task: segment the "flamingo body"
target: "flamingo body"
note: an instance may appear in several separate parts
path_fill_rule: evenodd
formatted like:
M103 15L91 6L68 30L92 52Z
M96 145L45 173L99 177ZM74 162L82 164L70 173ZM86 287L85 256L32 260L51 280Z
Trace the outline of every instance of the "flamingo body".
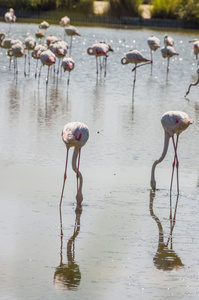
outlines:
M70 18L69 18L66 16L60 19L62 20L59 22L60 26L64 27L70 24Z
M172 188L173 176L175 165L177 169L177 185L178 195L179 193L178 168L179 164L178 160L177 151L177 149L179 134L188 128L189 125L194 123L194 121L190 119L188 115L186 113L179 111L169 111L162 115L161 121L165 134L165 140L164 145L163 152L160 158L154 162L152 167L151 174L151 185L152 189L156 189L155 172L156 165L160 163L165 157L166 156L169 144L169 139L172 138L173 142L174 150L175 154L174 157L172 173L171 180L170 191ZM177 139L175 144L174 137L175 133L177 135Z
M52 51L48 50L44 51L43 51L40 56L41 61L43 65L45 65L50 66L56 62L56 58L54 54L53 55Z
M126 56L122 58L121 62L123 65L127 64L132 63L136 65L140 63L146 62L150 62L150 60L143 55L142 54L140 51L136 50L129 50L129 51L126 55Z
M39 28L42 29L47 30L45 29L49 28L49 26L50 26L48 22L44 21L40 23Z
M193 52L196 57L196 60L198 58L199 50L199 40L197 39L193 39L195 40L190 40L189 43L193 42Z
M174 39L168 35L166 34L164 37L164 45L167 46L173 46L174 44Z
M164 46L166 47L161 48L161 53L163 58L170 58L175 55L179 55L179 53L177 53L173 47L169 46Z
M76 35L81 36L77 30L75 26L67 25L69 26L67 26L64 28L65 32L68 36L72 36Z
M73 59L70 57L66 56L63 58L62 65L62 66L64 70L64 72L66 71L71 72L74 68L75 64Z
M11 23L16 22L16 16L14 15L14 11L11 7L9 10L9 12L5 13L4 18L6 22Z
M72 167L74 171L77 175L77 193L76 197L78 206L81 206L81 202L83 201L82 188L83 178L81 173L79 170L80 157L81 149L86 143L89 137L89 132L88 128L84 123L80 122L70 122L64 126L62 133L62 139L65 144L67 149L66 162L63 185L62 190L60 202L60 209L61 207L62 201L65 183L66 178L67 166L68 158L68 154L70 147L74 147L74 149L72 161ZM78 164L77 161L77 157L78 159ZM79 183L78 181L79 178Z
M48 47L49 47L52 42L57 42L58 40L58 38L56 36L50 35L46 38L46 43Z
M152 35L147 39L147 41L148 45L151 51L156 51L159 47L160 49L160 40L156 37Z

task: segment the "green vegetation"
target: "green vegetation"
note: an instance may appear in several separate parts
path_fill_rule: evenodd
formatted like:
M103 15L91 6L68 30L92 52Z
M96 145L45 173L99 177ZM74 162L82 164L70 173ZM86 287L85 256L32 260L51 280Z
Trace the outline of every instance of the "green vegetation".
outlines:
M135 17L140 16L139 5L140 5L142 1L140 0L110 0L110 8L108 14L111 16L115 16L119 17L124 16L128 16Z

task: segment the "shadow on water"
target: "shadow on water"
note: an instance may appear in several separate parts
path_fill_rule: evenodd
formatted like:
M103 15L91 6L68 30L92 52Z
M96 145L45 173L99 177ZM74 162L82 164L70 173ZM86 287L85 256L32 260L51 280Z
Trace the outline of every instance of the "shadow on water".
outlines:
M60 263L58 267L56 269L54 275L54 284L57 289L68 290L77 290L81 280L81 274L79 266L75 261L75 240L79 233L80 229L80 219L82 211L81 209L76 209L76 214L74 230L73 234L69 239L67 243L67 263L63 263L63 240L64 234L63 236L62 220L62 216L61 207L60 209L60 238L61 242L60 251Z
M176 218L178 202L179 194L178 195L177 194L175 207L174 214L172 214L172 196L170 192L170 233L166 243L165 241L164 243L164 233L162 225L159 218L156 216L153 210L153 206L155 197L155 192L151 190L150 193L150 202L149 206L150 214L157 224L159 233L158 248L153 260L155 266L158 270L167 271L178 271L184 266L180 258L177 254L173 249L173 236L172 238L174 228L176 223Z

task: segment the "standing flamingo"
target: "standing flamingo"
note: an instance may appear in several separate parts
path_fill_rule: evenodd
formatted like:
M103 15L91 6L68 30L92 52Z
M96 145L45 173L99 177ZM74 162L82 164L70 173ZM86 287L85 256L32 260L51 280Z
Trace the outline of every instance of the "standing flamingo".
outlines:
M147 39L147 42L150 49L151 55L151 75L152 73L153 57L152 51L156 51L159 47L160 49L160 40L156 37L152 35Z
M121 63L124 65L131 63L135 64L135 66L132 71L134 71L134 75L133 90L133 96L134 98L134 93L136 78L136 71L137 67L138 67L142 66L146 64L152 63L152 61L145 57L142 53L137 50L133 50L131 49L126 55L126 56L121 59ZM144 63L138 66L136 65L140 63Z
M57 42L58 40L58 38L56 36L50 35L46 38L46 43L48 47L49 47L52 42Z
M45 35L41 30L37 30L35 33L35 37L39 40L39 43L41 43L41 41L45 36Z
M40 58L40 56L42 52L47 50L46 47L40 44L38 45L36 45L32 53L32 56L35 60L36 58L36 65L35 78L36 80L37 74L38 61Z
M72 43L72 39L74 35L76 35L81 36L77 30L76 27L69 25L64 28L66 35L71 37L69 52L69 55L71 55Z
M66 178L67 167L68 157L69 148L74 146L74 150L72 160L72 167L74 171L77 175L77 196L76 194L77 205L80 206L83 200L82 189L83 179L82 175L79 170L80 159L81 149L86 143L89 137L89 132L88 128L84 123L80 122L70 122L64 126L62 133L62 139L65 144L67 149L66 160L63 185L62 190L60 202L60 209L61 207L63 195ZM77 155L78 157L78 164L77 161ZM79 185L78 182L78 178L79 180Z
M177 175L177 191L179 195L179 186L178 169L179 165L177 153L177 150L179 134L186 129L189 125L194 123L194 121L190 119L188 115L186 113L179 111L169 111L162 115L161 121L165 134L165 138L163 152L160 158L154 162L152 167L151 174L151 188L155 190L156 189L155 172L156 165L160 163L165 157L168 149L169 143L169 139L172 138L174 150L174 159L172 167L172 174L171 178L170 191L172 190L172 186L174 170L174 169L176 165ZM176 143L174 139L174 134L177 134Z
M109 57L108 56L108 47L102 43L99 42L91 46L87 49L87 53L90 55L95 55L96 59L96 72L98 75L98 63L97 58L101 56Z
M199 40L197 39L192 39L194 40L190 40L189 43L193 42L193 52L196 57L196 60L198 58L199 50Z
M23 44L19 42L13 45L12 46L10 50L8 50L8 56L14 56L14 69L15 73L14 73L16 76L16 82L17 80L18 73L17 58L21 57L25 54Z
M43 65L47 65L48 67L48 72L46 80L46 91L47 93L47 89L49 77L50 66L51 66L56 63L56 58L54 54L49 50L45 50L47 51L43 51L40 56L40 59ZM40 75L39 73L39 77L40 79ZM41 74L41 69L40 72Z
M0 47L6 49L10 49L12 47L12 43L13 39L11 38L5 38L5 34L3 33L1 33L0 36ZM10 55L9 64L9 70L11 67L12 55L11 57Z
M60 62L66 54L67 52L68 45L63 41L61 40L62 41L58 41L54 43L52 42L49 47L49 48L55 55L58 58L59 62L58 60L57 76L57 80L58 78L60 63Z
M110 45L105 42L100 41L99 43L102 44L106 49L107 47L107 52L114 52L114 51ZM107 61L107 56L104 56L105 63L104 68L104 77L106 77L106 73Z
M70 77L70 73L74 68L75 64L73 59L71 57L67 56L65 56L62 61L62 66L64 70L65 71L63 72L68 71L69 74L68 75L67 87L69 84Z
M25 49L29 50L28 51L28 60L29 68L28 72L30 75L30 51L32 51L36 45L36 41L32 36L28 36L25 40ZM26 54L25 56L25 66L26 64ZM26 77L26 70L24 74Z
M40 29L44 29L45 31L46 34L46 28L47 30L50 26L48 22L44 21L40 23L39 28Z
M59 23L61 27L64 27L70 24L70 18L66 16L62 18L61 17L61 21Z
M198 65L197 72L198 78L196 82L195 83L191 83L188 88L187 93L186 91L185 97L189 94L191 87L191 86L195 86L199 84L199 67Z
M9 23L9 29L8 34L10 31L10 29L11 23L16 22L16 16L14 14L14 9L10 8L9 11L10 12L5 13L4 17L6 22Z
M175 55L179 55L179 53L177 53L173 47L169 46L165 46L164 48L161 48L162 57L164 58L168 58L167 69L167 74L166 79L168 82L168 75L170 67L169 64L171 56L172 58Z
M167 46L171 46L171 48L174 44L174 39L168 35L166 34L164 37L164 45Z

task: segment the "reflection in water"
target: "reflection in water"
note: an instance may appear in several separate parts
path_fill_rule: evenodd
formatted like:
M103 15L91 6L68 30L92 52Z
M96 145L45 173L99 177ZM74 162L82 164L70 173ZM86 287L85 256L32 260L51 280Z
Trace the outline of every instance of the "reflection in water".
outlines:
M80 229L80 219L82 210L80 210L76 209L76 216L74 230L73 234L69 240L68 239L67 248L67 257L68 263L66 264L63 263L63 239L62 220L62 216L61 207L60 210L60 235L61 239L60 254L60 263L58 267L56 269L54 275L54 284L57 289L72 290L77 290L77 289L80 284L81 278L81 274L79 266L75 261L75 239L79 233Z
M178 203L178 199L179 195L177 195L175 209L174 215L172 217L172 197L170 192L170 235L166 243L164 241L164 234L162 225L159 219L154 213L153 208L153 204L155 196L155 192L151 190L150 193L150 206L149 204L150 213L152 217L155 221L158 227L159 233L158 249L153 259L154 264L157 269L164 271L177 271L182 267L184 266L180 258L175 252L173 249L173 245L172 236L176 220L177 207Z

